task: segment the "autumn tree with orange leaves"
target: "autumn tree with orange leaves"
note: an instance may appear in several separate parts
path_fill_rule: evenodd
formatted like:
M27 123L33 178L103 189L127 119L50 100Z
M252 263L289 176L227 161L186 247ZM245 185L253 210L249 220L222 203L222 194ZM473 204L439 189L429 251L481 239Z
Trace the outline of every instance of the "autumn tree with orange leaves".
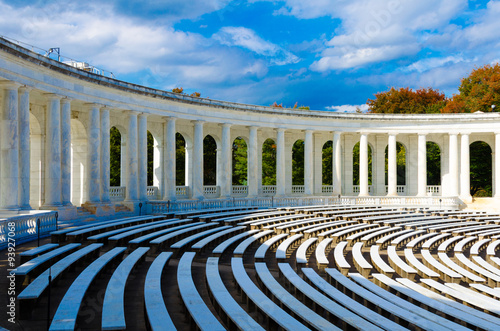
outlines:
M393 86L389 91L377 93L374 99L368 99L367 103L372 113L404 113L408 114L439 113L445 107L447 100L444 94L432 88L422 88L415 91L408 87L396 89Z

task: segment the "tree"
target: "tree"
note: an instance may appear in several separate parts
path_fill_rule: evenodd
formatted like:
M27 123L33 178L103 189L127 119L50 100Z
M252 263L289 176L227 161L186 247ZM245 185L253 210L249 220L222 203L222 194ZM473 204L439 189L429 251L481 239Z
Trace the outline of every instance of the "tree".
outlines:
M292 148L292 185L304 185L304 140L297 140L294 144Z
M186 185L185 180L185 162L186 154L185 141L183 137L180 133L176 133L176 186L184 186Z
M121 186L121 136L120 131L115 127L110 128L110 186Z
M488 144L482 141L476 141L470 145L470 169L471 175L470 179L471 191L471 196L486 197L492 197L492 150Z
M396 89L393 87L388 91L375 94L375 99L368 99L367 103L372 113L403 113L412 114L439 113L446 104L447 100L444 94L431 88L424 88L414 91L408 87Z
M333 142L330 140L324 144L322 152L322 184L325 185L333 185L332 177L333 169Z
M153 159L154 161L154 139L152 135L148 130L147 132L147 186L153 186L153 180L154 164Z
M247 143L241 138L239 137L234 140L233 145L232 162L233 170L232 185L247 185Z
M262 185L276 185L276 146L275 142L271 139L267 139L263 144L262 153Z
M173 89L172 90L173 93L177 93L182 94L183 92L183 88L181 87L177 87Z
M462 79L461 84L458 89L460 94L454 95L452 99L442 111L446 113L473 112L479 111L484 112L499 111L497 110L500 105L500 66L498 63L494 65L487 65L474 69L469 76ZM493 110L492 105L496 105Z
M204 178L203 185L217 185L217 153L217 145L215 140L212 136L208 135L203 139L203 170ZM194 167L199 165L193 165Z

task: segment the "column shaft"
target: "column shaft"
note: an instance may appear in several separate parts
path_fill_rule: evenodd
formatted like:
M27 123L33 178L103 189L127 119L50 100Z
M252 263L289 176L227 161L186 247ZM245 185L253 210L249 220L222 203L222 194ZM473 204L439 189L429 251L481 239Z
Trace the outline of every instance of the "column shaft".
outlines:
M359 179L360 191L359 196L369 196L368 179L368 134L361 134L360 140L359 165Z
M147 166L148 162L147 157L147 115L142 114L138 116L138 139L137 137L138 143L137 149L138 153L138 188L139 200L147 200Z
M127 150L126 156L127 160L126 167L127 165L126 178L126 201L138 201L138 168L137 149L138 145L137 140L137 113L129 113L128 124L127 140L126 144Z
M45 194L45 206L61 206L62 202L61 196L62 192L61 163L61 126L60 97L53 95L49 95L48 98L49 98L46 116L46 138L45 142L46 156Z
M194 124L194 135L192 163L192 168L193 172L192 177L192 197L195 199L200 199L200 200L204 198L203 179L204 176L203 167L203 122L197 120Z
M88 201L92 203L99 203L101 195L101 141L100 136L101 132L100 123L100 112L99 105L91 105L89 112L89 119L88 150Z
M332 150L333 158L333 169L332 180L333 190L332 195L341 195L342 189L341 154L341 133L335 132L333 136L333 152Z
M1 151L0 160L1 164L0 168L1 172L0 183L1 194L0 209L8 209L15 210L19 209L19 191L18 187L19 175L19 160L18 111L19 102L18 97L18 85L6 83L3 87L2 109L0 109L2 112L0 119Z
M388 196L397 196L397 153L396 134L389 134L388 143Z
M285 129L277 129L277 154L276 159L277 157L276 168L276 196L284 196L286 187L285 168L286 164L285 163Z
M221 181L220 185L221 193L221 197L227 198L231 197L232 193L232 169L231 165L232 157L231 153L232 151L230 124L222 124L222 136L221 134L222 145L221 165L220 167L221 175L220 177Z
M168 118L166 125L166 133L165 131L166 141L164 142L165 148L165 153L164 157L165 163L165 171L164 175L165 183L165 195L164 200L176 200L176 118Z
M258 127L250 127L248 150L247 159L248 178L247 182L248 188L248 197L256 197L258 194L258 145L258 141L257 137Z
M101 201L104 203L110 203L110 194L109 190L110 182L110 114L108 108L103 108L100 113L101 137L101 191Z
M470 193L470 162L469 139L469 134L461 134L461 151L460 155L461 159L460 164L460 196L464 202L469 202L472 200Z
M26 87L21 87L19 90L19 165L19 205L21 209L31 209L30 204L30 123L29 119L30 113L30 89Z
M449 185L450 183L450 196L458 196L458 187L459 189L458 182L458 139L457 134L449 134L449 166L450 180Z
M314 187L313 182L314 178L313 165L313 130L306 130L305 134L304 149L304 190L305 195L312 195L314 191Z
M427 156L426 151L426 134L418 134L418 151L417 160L418 164L417 165L417 196L427 196L427 167L426 160Z
M62 185L61 194L62 205L71 205L71 121L71 101L65 98L61 100L61 187Z

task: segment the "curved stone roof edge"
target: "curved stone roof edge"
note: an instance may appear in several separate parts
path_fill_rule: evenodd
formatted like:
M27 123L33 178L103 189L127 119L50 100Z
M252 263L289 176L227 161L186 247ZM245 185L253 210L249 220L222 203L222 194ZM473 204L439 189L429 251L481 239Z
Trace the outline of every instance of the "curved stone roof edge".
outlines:
M39 54L0 37L0 50L1 50L35 64L45 67L62 74L86 81L132 93L184 103L219 108L232 109L242 111L249 111L264 112L268 114L314 117L327 117L331 119L346 120L365 120L369 119L386 120L398 120L439 121L451 119L452 120L488 120L500 118L500 113L470 113L448 114L382 114L360 113L342 113L314 110L301 110L286 108L279 108L246 104L203 98L193 97L186 95L147 87L131 83L89 72L79 69Z

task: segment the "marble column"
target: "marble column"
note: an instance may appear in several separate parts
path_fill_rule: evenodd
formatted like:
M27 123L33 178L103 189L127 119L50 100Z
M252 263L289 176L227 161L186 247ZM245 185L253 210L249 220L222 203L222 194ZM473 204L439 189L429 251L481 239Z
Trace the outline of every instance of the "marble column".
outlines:
M369 196L368 177L368 136L366 133L362 133L360 138L359 161L359 181L360 189L359 196Z
M426 144L426 134L418 134L418 142L417 149L418 147L417 160L417 195L422 197L427 195L427 165L426 161L427 157Z
M387 196L397 196L397 151L396 134L389 134L388 143L388 191Z
M220 171L222 172L220 177L221 181L220 185L221 195L222 198L230 198L232 194L232 154L231 131L231 124L224 123L222 125L221 144L222 144L221 148L222 150Z
M276 145L277 143L276 170L276 196L284 196L285 194L286 185L285 166L286 168L285 159L285 128L277 128L277 138Z
M62 201L61 197L62 193L61 158L61 113L60 109L61 103L61 97L53 94L47 94L48 102L46 117L46 133L45 148L46 154L45 195L45 207L62 206Z
M450 179L449 184L450 186L449 191L449 195L454 197L459 195L458 175L458 139L457 134L453 133L449 133L449 169Z
M333 169L332 180L333 190L332 195L337 196L342 194L342 178L341 155L342 152L341 147L341 132L335 132L333 136L333 148L332 152L333 156Z
M305 195L312 195L314 191L314 183L313 160L313 130L306 130L305 134L304 147L304 191Z
M137 146L138 148L137 137L138 132L137 123L137 117L138 117L136 112L129 111L128 114L127 142L126 147L127 147L126 158L126 201L130 201L133 202L138 200L138 163Z
M14 83L1 83L0 87L3 88L3 93L0 123L1 146L0 167L1 172L0 183L1 192L0 197L0 209L15 210L19 210L19 155L18 116L19 108L18 91L19 85Z
M203 121L194 121L194 131L193 152L192 161L193 159L192 167L193 171L192 176L192 198L201 200L204 199L203 176L204 178L203 159Z
M61 188L61 198L63 206L67 206L71 205L71 100L67 98L63 98L61 101Z
M138 144L137 149L138 153L138 192L139 200L147 200L147 166L148 162L147 157L147 114L140 114L138 117L138 130L137 137Z
M101 176L100 181L101 179L101 203L110 203L110 194L109 190L110 184L110 112L109 108L102 108L100 113L101 137L101 173L100 171Z
M472 198L470 194L470 168L469 133L462 133L461 136L460 169L460 198L465 202L472 202Z
M30 202L30 122L29 118L30 114L30 94L31 88L27 87L21 87L18 92L19 94L19 118L18 116L19 125L18 129L19 131L19 192L18 196L20 209L27 210L31 209Z
M100 105L92 104L89 107L88 144L88 183L87 187L88 191L88 201L93 204L100 203L101 199L101 140L100 117Z
M494 163L494 183L493 187L494 193L494 197L499 198L500 198L500 132L496 132L495 135L495 142Z
M249 138L249 142L247 152L247 164L248 178L247 182L248 188L248 197L257 197L258 193L258 131L258 127L253 126L250 127Z
M164 157L165 162L164 175L164 179L165 193L164 200L176 200L176 118L168 118L166 123L165 140L164 144L165 148Z

